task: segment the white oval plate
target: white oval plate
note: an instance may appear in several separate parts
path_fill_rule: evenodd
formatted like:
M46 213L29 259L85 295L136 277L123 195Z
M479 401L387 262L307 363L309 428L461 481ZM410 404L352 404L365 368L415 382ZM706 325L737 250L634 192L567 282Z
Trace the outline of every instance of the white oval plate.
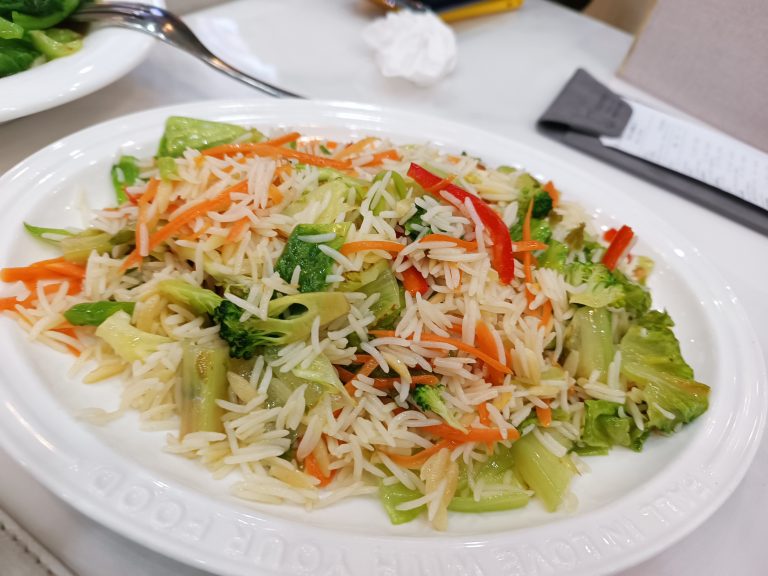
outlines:
M14 75L0 79L0 123L58 106L82 97L108 85L128 73L146 57L154 41L150 36L137 32L112 28L101 28L85 34L82 49L73 55L55 60ZM150 4L164 6L164 0L146 0Z
M72 417L73 410L88 406L114 407L120 384L85 385L65 376L71 359L26 340L11 320L0 320L0 334L6 344L0 368L0 443L58 496L106 526L169 556L219 573L239 575L272 574L431 576L440 575L504 576L558 573L592 575L619 570L659 552L703 522L737 486L755 453L766 417L766 387L758 371L763 361L745 314L725 282L715 274L706 259L672 228L624 191L519 142L447 121L372 106L304 101L222 101L182 105L135 114L98 125L52 144L17 166L0 180L0 264L16 266L51 254L22 232L22 220L45 226L81 225L79 208L84 200L96 207L113 203L108 168L118 153L153 154L167 116L175 113L262 127L295 127L305 133L340 138L352 135L383 134L399 142L432 142L454 152L465 150L492 164L521 163L531 171L556 181L567 197L582 201L605 226L630 223L642 239L635 250L653 257L657 265L652 280L655 307L667 307L678 323L676 332L699 380L712 384L711 407L700 419L671 438L652 438L641 455L617 448L609 456L588 459L592 472L573 483L580 503L578 512L548 514L535 502L523 510L481 515L452 515L448 533L433 533L420 521L393 528L375 498L359 498L310 513L291 506L253 506L228 496L225 482L215 482L195 463L160 452L165 433L139 431L135 414L102 428L83 424Z

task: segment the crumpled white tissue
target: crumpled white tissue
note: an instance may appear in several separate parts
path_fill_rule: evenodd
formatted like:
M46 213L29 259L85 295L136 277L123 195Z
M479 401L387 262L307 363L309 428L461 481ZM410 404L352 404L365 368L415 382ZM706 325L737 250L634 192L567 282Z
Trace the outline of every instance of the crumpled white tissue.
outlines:
M366 27L363 31L363 39L375 52L375 59L384 77L401 77L423 86L433 85L452 71L455 67L457 60L457 46L453 31L437 16L432 12L416 12L404 10L396 12L391 12Z

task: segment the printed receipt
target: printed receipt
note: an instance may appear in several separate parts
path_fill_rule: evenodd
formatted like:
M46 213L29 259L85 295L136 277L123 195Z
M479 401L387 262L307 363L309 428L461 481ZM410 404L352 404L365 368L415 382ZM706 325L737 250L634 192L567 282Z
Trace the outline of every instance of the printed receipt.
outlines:
M599 137L602 144L690 177L725 191L762 208L768 210L768 155L746 144L716 131L680 118L676 118L640 103L628 100L633 112L620 137Z

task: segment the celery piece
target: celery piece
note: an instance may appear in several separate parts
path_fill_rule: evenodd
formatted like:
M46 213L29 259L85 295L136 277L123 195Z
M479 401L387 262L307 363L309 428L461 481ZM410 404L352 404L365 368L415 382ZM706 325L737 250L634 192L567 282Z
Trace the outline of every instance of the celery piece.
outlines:
M482 495L478 501L472 496L454 496L447 508L451 511L463 513L479 513L501 511L524 507L528 504L530 497L526 491L520 490L509 489Z
M403 503L414 500L423 496L419 491L409 489L399 482L391 485L385 485L382 480L379 484L379 497L390 520L393 525L397 525L409 522L413 520L426 510L425 505L409 510L398 510L397 506Z
M511 453L515 462L515 467L524 481L542 501L548 511L553 512L559 507L562 502L574 473L574 466L564 458L559 458L546 449L533 434L528 434L512 444Z
M62 251L64 259L73 263L84 264L92 252L95 251L99 254L109 253L116 246L124 244L130 244L134 242L134 232L130 230L123 230L114 235L102 231L97 229L88 229L73 235L63 238L59 242L59 247Z
M576 310L573 317L570 328L570 336L568 340L568 349L579 351L579 361L575 376L589 378L593 370L599 370L604 377L607 373L608 368L614 357L614 351L611 314L606 308L595 308L583 307Z
M227 375L229 354L226 346L205 346L184 344L181 375L177 391L177 401L180 418L180 437L192 432L202 431L223 432L223 425L221 419L224 411L215 401L227 398L228 386Z

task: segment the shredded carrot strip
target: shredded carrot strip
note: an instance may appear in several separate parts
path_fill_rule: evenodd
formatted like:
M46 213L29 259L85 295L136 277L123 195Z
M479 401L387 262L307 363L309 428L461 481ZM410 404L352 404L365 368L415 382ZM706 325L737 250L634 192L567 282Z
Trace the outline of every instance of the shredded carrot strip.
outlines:
M532 240L528 241L512 242L514 253L518 253L528 252L546 249L548 246L547 244Z
M247 217L243 217L232 225L227 236L227 242L236 242L240 240L247 229L250 223L250 219Z
M497 428L469 428L467 432L463 432L446 424L439 424L437 425L422 427L422 430L440 437L444 439L460 443L473 442L491 442L504 440L501 429ZM516 440L521 436L515 428L511 428L507 430L507 440Z
M371 359L372 357L371 355L367 354L355 354L352 358L355 363L364 363Z
M341 160L360 153L369 145L378 139L374 137L368 137L362 139L347 146L333 157L337 160Z
M540 320L540 326L547 326L552 317L552 304L550 300L547 300L542 307L543 308L542 313Z
M273 157L281 157L293 159L303 163L318 166L335 168L341 170L346 170L352 168L351 162L347 160L341 160L314 155L278 146L274 146L264 143L244 143L240 144L229 144L218 146L202 151L202 154L207 156L222 157L239 153L246 155L253 155Z
M335 366L336 370L341 381L346 384L347 383L354 378L355 374L341 366Z
M555 186L552 181L548 181L543 187L544 191L546 191L552 200L552 205L555 209L559 204L560 199L560 195L559 191Z
M490 328L482 321L478 321L476 325L475 334L475 340L478 348L485 353L494 358L498 356L498 351L495 338L494 338ZM504 381L505 375L496 369L489 367L489 379L493 385L501 385ZM506 352L503 352L504 358L500 360L505 366L507 363Z
M428 234L420 239L419 242L450 242L469 251L477 251L478 247L477 242L459 239L443 234Z
M492 423L488 409L486 404L487 403L483 402L477 405L477 410L479 417L480 423L485 426L490 427Z
M324 487L331 482L335 474L335 470L331 471L328 476L324 476L316 458L312 452L304 460L304 471L320 481L317 487Z
M30 292L28 296L22 300L12 297L0 298L0 310L14 310L17 304L24 307L37 301L37 295L36 280L29 282L24 282ZM68 282L69 286L67 291L67 295L71 295L79 293L82 288L82 284L79 279L69 278L57 278L55 282L44 286L43 290L46 295L50 295L58 291L62 282Z
M0 272L0 280L7 282L14 282L18 281L29 282L36 282L42 280L56 280L79 279L84 277L85 273L85 267L64 261L45 261L32 264L26 267L15 267L3 268Z
M149 236L149 250L154 249L163 242L169 239L187 224L210 211L219 210L228 206L231 201L231 193L247 191L247 181L242 181L223 191L213 198L193 205ZM140 253L135 249L123 262L121 268L122 272L141 262Z
M372 160L362 166L371 167L379 165L385 160L389 159L394 161L400 160L400 157L396 150L393 149L378 153L373 155Z
M261 143L273 146L282 146L289 143L297 141L302 135L298 132L292 132L270 140L268 140Z
M147 229L148 234L150 231L150 224L148 220L148 216L149 208L159 188L159 180L152 178L149 182L143 194L139 197L137 202L138 208L138 214L136 224L135 235L136 249L140 254L143 250L143 235L139 232L144 225Z
M440 382L439 378L433 375L414 375L412 378L412 384L429 385L436 385ZM396 382L401 382L402 378L376 378L374 381L374 387L385 390L392 389Z
M543 427L550 427L552 420L552 410L549 406L545 408L539 406L535 407L537 418Z
M341 254L346 256L357 252L369 250L381 250L394 253L400 252L401 250L405 248L405 245L392 241L358 241L344 244L340 249Z
M355 379L359 376L369 376L375 369L379 365L375 358L371 358L365 362L355 375ZM345 384L345 388L350 395L351 396L355 393L355 388L352 383L352 380L351 380Z
M421 468L428 458L444 448L451 449L456 446L455 442L448 440L443 440L430 447L411 455L404 455L392 453L385 450L379 450L384 453L397 464L406 468L414 469Z
M478 358L484 362L490 367L495 369L505 374L511 373L510 369L495 358L476 348L460 340L441 336L433 334L421 334L420 340L428 342L438 342L450 344L463 351ZM394 337L396 332L385 330L371 330L369 333L376 336L385 337ZM412 336L407 339L413 340Z

